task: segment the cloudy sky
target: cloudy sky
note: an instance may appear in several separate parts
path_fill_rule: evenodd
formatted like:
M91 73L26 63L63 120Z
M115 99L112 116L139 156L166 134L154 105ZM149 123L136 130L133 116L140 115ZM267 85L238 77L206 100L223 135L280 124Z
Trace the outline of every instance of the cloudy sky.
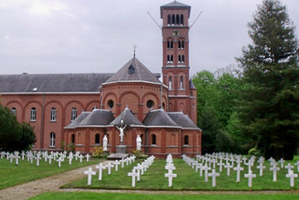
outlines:
M161 72L162 60L162 42L161 31L146 12L150 12L158 24L162 24L160 17L160 6L172 2L172 0L0 0L0 74L19 74L26 72L31 74L42 73L98 73L115 72L133 57L133 45L137 46L136 52L137 58L153 72ZM191 12L190 23L194 22L199 13L203 11L202 15L190 30L190 65L192 74L202 70L207 70L214 72L218 69L236 65L235 58L241 55L241 48L252 42L248 36L247 22L252 21L254 13L257 9L257 5L261 4L262 0L180 0L180 2L191 6ZM299 5L298 0L281 0L286 6L291 19L297 28L296 35L298 39L299 19Z

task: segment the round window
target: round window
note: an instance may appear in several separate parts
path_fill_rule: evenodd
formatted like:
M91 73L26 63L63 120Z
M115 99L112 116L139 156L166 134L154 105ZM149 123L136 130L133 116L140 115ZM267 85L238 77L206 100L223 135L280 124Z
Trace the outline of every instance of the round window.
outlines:
M114 104L113 100L109 100L108 102L108 106L111 110L114 106Z
M146 105L148 105L146 106L150 109L154 107L154 102L152 100L148 100Z

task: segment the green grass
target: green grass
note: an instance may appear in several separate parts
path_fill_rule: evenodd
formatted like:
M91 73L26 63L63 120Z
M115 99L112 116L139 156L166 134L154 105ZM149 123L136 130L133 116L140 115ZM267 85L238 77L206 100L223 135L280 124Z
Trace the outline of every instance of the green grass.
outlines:
M250 200L254 199L255 200L291 200L298 199L299 195L291 194L232 194L222 194L216 195L218 194L190 195L158 194L143 194L121 193L102 193L80 192L48 192L34 197L29 200L61 200L59 199L68 200L68 199L77 200L81 199L88 200L132 200L136 199L149 200Z
M73 160L72 165L69 165L67 160L61 164L61 168L59 168L57 162L54 161L50 164L41 160L40 162L40 166L36 166L35 160L32 164L26 160L22 161L20 158L19 163L17 167L14 162L12 163L8 160L4 159L0 159L0 189L3 189L12 186L20 184L39 179L46 177L64 172L89 165L95 164L101 161L98 159L93 159L88 162L84 160L81 164L78 159L78 161Z
M97 181L97 175L93 177L91 186L87 186L87 177L69 184L64 185L63 188L79 188L102 189L128 189L151 190L203 190L212 191L216 190L225 191L237 191L260 190L297 190L299 187L299 178L295 179L295 187L290 189L290 180L284 176L288 172L285 168L278 172L277 178L277 182L273 182L272 172L269 169L269 161L264 162L267 168L264 172L264 176L259 177L259 171L254 165L253 169L253 173L257 174L257 178L253 179L253 188L248 188L248 179L244 178L244 174L248 172L247 167L241 174L241 182L236 184L236 172L231 169L231 176L226 176L226 169L224 168L220 177L217 177L217 186L213 189L211 178L209 178L209 182L204 182L204 177L200 177L199 173L195 173L195 170L190 167L181 159L175 159L174 162L176 169L174 172L178 176L173 181L173 187L169 189L167 178L163 177L166 172L165 168L166 160L156 160L150 168L141 177L141 181L136 183L136 188L131 188L131 177L127 176L128 172L132 171L132 168L137 165L138 162L142 162L142 160L138 160L133 164L122 169L121 168L116 172L112 169L112 174L108 175L106 169L103 173L103 181ZM296 168L294 173L298 173ZM293 164L296 161L292 161Z

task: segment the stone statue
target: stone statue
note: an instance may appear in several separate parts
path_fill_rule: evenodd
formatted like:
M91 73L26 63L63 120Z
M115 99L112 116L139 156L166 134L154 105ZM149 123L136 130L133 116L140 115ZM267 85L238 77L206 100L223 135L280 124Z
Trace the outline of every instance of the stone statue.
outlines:
M103 151L108 151L107 147L108 141L107 137L108 136L104 135L103 142Z
M125 127L121 126L121 127L116 126L116 127L120 132L119 137L120 135L120 141L122 145L123 143L123 141L124 131L127 125L123 126ZM122 122L123 124L123 121Z
M136 139L136 145L137 143L136 147L137 145L137 150L141 151L141 146L142 140L139 134Z

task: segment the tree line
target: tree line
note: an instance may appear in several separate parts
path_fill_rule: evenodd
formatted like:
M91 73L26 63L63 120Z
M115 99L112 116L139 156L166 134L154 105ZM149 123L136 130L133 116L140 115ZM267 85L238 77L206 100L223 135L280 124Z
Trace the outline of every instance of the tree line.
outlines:
M216 76L210 72L206 71L198 72L193 78L193 82L197 89L198 107L198 126L203 130L202 141L202 147L203 153L208 153L216 151L227 151L235 153L249 153L268 157L292 159L298 147L299 131L299 68L298 61L299 55L298 42L295 36L295 28L287 13L286 6L277 0L264 0L255 13L252 22L248 23L249 35L253 43L243 48L241 57L237 58L238 66L236 70L224 73L219 76Z

